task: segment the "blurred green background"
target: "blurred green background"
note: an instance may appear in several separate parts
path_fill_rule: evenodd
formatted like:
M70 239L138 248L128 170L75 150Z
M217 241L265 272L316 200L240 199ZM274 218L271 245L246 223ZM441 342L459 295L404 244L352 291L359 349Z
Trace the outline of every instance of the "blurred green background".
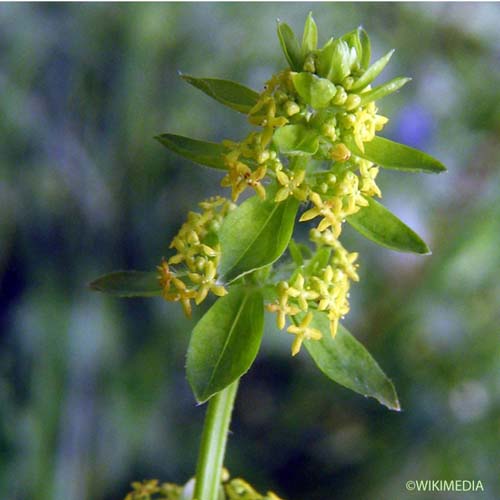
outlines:
M385 204L422 235L434 249L432 257L405 256L376 246L345 228L344 245L360 252L361 282L352 290L352 310L344 324L365 344L396 384L404 412L394 413L325 379L304 353L293 359L289 354L290 336L269 331L255 366L242 380L228 449L227 466L263 491L270 488L289 500L404 499L416 496L405 489L407 479L481 479L485 493L461 493L460 498L500 498L500 188L500 5L495 3L425 3L337 3L1 4L0 13L0 498L11 500L120 500L133 480L155 477L165 481L186 482L193 473L204 410L196 406L184 376L184 358L192 323L183 318L180 306L157 300L119 300L92 293L85 287L94 277L114 269L154 269L186 215L202 197L221 192L219 175L173 156L152 138L167 131L209 140L242 137L248 127L243 116L222 107L179 79L176 71L237 80L259 90L268 76L285 65L275 33L276 17L286 21L300 33L308 10L312 10L320 28L321 43L363 24L371 36L375 58L397 47L384 79L399 75L413 76L412 84L380 103L381 112L392 118L383 135L428 151L448 165L449 173L439 176L383 171L379 177ZM456 499L458 493L426 493L418 498Z

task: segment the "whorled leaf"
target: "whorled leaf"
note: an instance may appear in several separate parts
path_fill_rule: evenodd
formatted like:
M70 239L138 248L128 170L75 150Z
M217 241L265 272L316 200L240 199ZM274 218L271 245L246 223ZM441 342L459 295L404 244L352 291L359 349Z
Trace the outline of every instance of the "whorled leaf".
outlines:
M236 209L230 212L219 231L219 239L221 247L221 258L219 266L219 278L225 282L229 282L247 273L272 263L279 258L286 249L292 234L299 203L295 198L291 197L279 204L274 201L274 191L268 188L267 199L263 201L259 197L255 196L245 201Z
M302 56L305 57L309 53L317 49L318 35L318 31L317 26L312 16L312 12L309 12L305 23L302 42Z
M359 90L364 88L377 78L377 77L383 70L391 58L394 52L394 48L386 54L367 69L363 74L352 86L350 90L352 92Z
M426 243L410 228L405 224L395 215L382 205L373 199L368 197L368 206L362 208L356 213L346 218L347 222L362 235L378 244L391 249L402 252L410 252L420 254L429 254L430 251Z
M341 39L330 39L321 50L318 51L317 60L317 72L319 76L326 78L339 85L346 76L350 73L351 69L356 62L357 58L356 50L345 41Z
M163 134L155 137L160 143L168 149L196 163L218 169L227 170L222 156L229 151L221 144L193 139L175 134Z
M258 100L259 94L255 91L239 83L227 80L214 78L197 78L187 75L180 75L184 80L195 87L199 89L217 101L236 111L246 114L254 107Z
M446 167L436 159L426 153L402 144L387 139L376 135L372 141L364 143L364 151L360 150L352 138L347 137L345 141L350 150L356 155L373 162L387 169L392 169L413 172L440 173L446 171Z
M378 100L397 91L408 82L411 81L411 78L403 77L397 77L392 80L373 89L363 93L359 94L361 100L360 105L362 106L367 104L373 101Z
M290 66L293 71L301 71L303 64L303 57L300 45L293 31L289 25L283 22L278 22L277 27L277 33L284 54Z
M240 287L230 288L229 294L217 300L199 321L192 332L187 355L187 377L196 398L198 402L202 403L238 379L249 369L255 358L259 349L263 332L264 319L263 298L259 291Z
M360 37L360 28L355 29L351 31L352 32L347 33L340 38L345 41L352 48L356 51L356 59L360 68L362 63L362 50L363 50Z
M315 311L311 326L320 330L324 337L320 340L305 340L304 345L318 367L327 377L345 387L365 396L374 398L382 404L392 410L400 411L400 406L394 386L373 358L360 342L355 339L345 328L339 325L336 336L332 338L329 331L329 321L327 315L322 312Z
M273 142L281 153L292 155L312 155L317 152L319 145L319 134L317 130L308 128L301 124L292 124L277 129L273 136Z
M361 55L360 60L361 70L365 70L369 67L371 58L371 45L369 37L367 33L362 27L358 28L359 33L359 37L361 48Z
M154 272L138 271L132 270L130 271L116 271L104 275L91 282L89 286L92 290L101 292L118 297L150 297L162 295L162 289L158 277L158 273Z
M313 74L306 72L292 74L292 78L296 91L305 103L316 109L326 108L330 103L331 99L335 96L337 90L334 84L329 80L325 78L321 78ZM296 127L298 125L291 125Z

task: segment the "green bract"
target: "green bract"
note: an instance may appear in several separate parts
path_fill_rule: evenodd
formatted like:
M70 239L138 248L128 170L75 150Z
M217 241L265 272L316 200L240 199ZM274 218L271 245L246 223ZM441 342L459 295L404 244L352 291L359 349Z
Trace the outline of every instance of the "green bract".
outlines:
M192 139L190 138L172 134L163 134L156 137L155 138L164 146L174 152L190 160L203 165L224 170L226 169L223 158L223 154L227 152L226 148L220 144Z
M327 107L330 103L331 99L335 96L337 90L334 84L326 78L322 78L307 72L292 75L294 84L298 94L305 102L313 107L318 109Z
M389 119L379 113L376 101L402 88L411 79L402 77L370 87L392 58L393 50L371 64L371 45L367 33L360 27L318 46L318 30L311 13L306 20L301 42L287 23L278 22L278 36L288 67L271 76L258 93L237 82L210 77L181 76L184 80L226 106L246 115L254 129L243 139L230 138L219 144L168 133L155 137L167 149L189 160L219 170L213 175L223 175L221 185L231 189L230 199L219 196L202 201L194 212L190 212L169 246L172 254L160 263L156 272L116 272L102 277L91 284L93 289L125 297L162 295L168 301L180 302L187 314L209 297L216 300L193 328L187 358L188 379L198 402L203 402L227 390L249 369L258 352L263 332L264 308L275 314L278 327L293 335L292 354L297 354L303 344L322 372L341 385L374 398L392 409L400 409L394 387L362 345L339 324L349 310L349 288L358 279L358 253L346 250L339 239L345 222L374 242L394 250L422 254L430 253L425 241L374 198L382 196L376 180L380 167L404 171L441 172L446 168L430 155L377 136ZM305 224L309 230L309 242L292 240L296 224ZM240 197L248 188L256 193L238 204Z
M319 135L316 130L307 128L303 125L298 124L296 125L287 125L277 130L274 135L273 141L280 153L292 155L312 155L317 152L319 145Z
M184 80L202 91L219 102L233 109L242 113L247 114L257 102L259 96L258 93L238 83L226 80L213 78L197 78L187 75L180 75Z
M400 407L396 392L392 383L383 372L377 363L360 343L344 328L340 327L335 339L325 335L320 341L306 341L305 345L309 353L318 367L327 377L345 387L365 396L375 398L390 409L399 411ZM313 323L318 329L328 329L328 321L322 314L315 313Z
M192 333L187 355L187 376L197 400L203 402L236 380L248 370L256 357L260 344L263 332L264 313L262 295L258 290L248 289L244 287L234 287L228 295L218 300L199 321Z
M365 144L364 151L358 149L353 139L350 137L345 140L352 151L359 156L368 160L372 161L385 168L413 172L440 173L446 171L446 167L440 162L431 156L418 150L381 137L376 137L369 143Z
M430 250L424 241L412 230L387 209L371 198L368 205L355 214L349 216L347 220L349 224L367 238L381 245L394 250L404 252L411 252L421 254L429 254Z
M286 249L290 240L293 230L298 206L298 202L293 197L282 203L275 203L271 200L262 201L256 196L247 200L229 215L222 226L219 235L222 255L219 267L219 275L221 280L229 282L276 261Z

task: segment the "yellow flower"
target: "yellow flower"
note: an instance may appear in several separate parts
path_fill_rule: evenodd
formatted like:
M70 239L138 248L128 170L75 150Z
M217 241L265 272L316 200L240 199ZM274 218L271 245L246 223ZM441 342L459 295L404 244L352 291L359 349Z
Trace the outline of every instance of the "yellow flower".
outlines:
M275 303L266 305L268 311L277 313L277 325L279 329L283 329L286 324L286 315L293 316L300 312L299 308L293 305L291 305L286 302L280 301L276 301Z
M153 494L158 493L160 490L158 484L158 480L148 480L141 482L132 482L133 491L126 496L125 500L149 500Z
M356 119L353 126L353 134L357 147L364 153L364 142L370 142L375 136L376 131L382 130L383 126L388 122L388 118L376 114L377 110L373 101L365 107L359 109L355 114Z
M275 303L267 305L268 311L277 313L277 325L279 329L284 329L286 322L286 315L293 316L300 312L300 309L293 305L288 305L288 294L289 284L285 281L283 281L278 284L278 299Z
M256 170L252 171L248 166L240 161L228 164L229 172L221 181L221 187L232 187L232 200L235 202L248 185L253 188L261 199L265 199L266 194L265 190L260 181L266 176L267 167L264 165L259 166Z
M295 356L300 350L303 341L309 339L313 339L318 340L322 338L321 332L317 329L310 327L309 326L313 318L312 312L308 312L304 318L299 325L292 325L286 330L290 333L296 335L296 337L292 345L292 356Z
M332 226L334 233L338 236L341 230L342 212L342 200L338 197L333 197L325 201L324 202L318 193L314 192L310 197L310 199L315 206L307 211L300 217L299 221L307 221L321 215L323 218L319 224L317 229L321 232Z
M288 119L283 116L276 116L276 102L272 96L263 96L249 113L249 122L254 125L262 126L264 130L262 132L260 139L260 145L262 149L266 148L270 142L274 133L274 129L284 126L288 123ZM256 112L265 111L257 116ZM263 110L267 106L267 110Z
M303 275L299 273L294 281L293 285L289 287L287 291L287 295L294 298L298 301L300 308L304 311L308 311L308 301L314 300L318 297L318 293L312 290L308 286L304 287L305 283L305 280Z
M306 173L305 169L294 172L290 172L288 175L282 171L277 170L276 176L279 183L283 186L278 191L275 197L275 202L280 202L285 200L291 195L295 196L298 200L303 201L307 198L307 186L300 187L303 183L305 179Z
M368 196L374 196L381 197L382 195L380 190L378 186L375 181L379 171L379 167L374 166L372 162L363 159L359 159L360 180L360 191L364 194Z
M170 288L171 282L173 275L167 263L163 257L161 264L156 268L159 272L158 278L163 292L164 297L168 292Z
M351 280L355 281L359 281L359 277L357 273L358 264L354 263L357 259L359 254L356 252L350 253L343 247L338 240L334 245L335 250L335 254L332 260L333 264L342 270Z
M198 287L195 296L195 302L197 306L205 299L209 291L211 291L218 296L223 296L227 294L226 289L221 285L217 284L215 279L216 273L216 267L213 261L207 261L205 267L203 274L193 273L188 273L189 279Z

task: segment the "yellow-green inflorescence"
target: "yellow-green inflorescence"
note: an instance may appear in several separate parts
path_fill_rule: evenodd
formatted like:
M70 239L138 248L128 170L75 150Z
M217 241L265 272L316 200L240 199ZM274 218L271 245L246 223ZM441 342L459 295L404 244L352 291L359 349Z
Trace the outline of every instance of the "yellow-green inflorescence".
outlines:
M192 497L192 490L194 481L193 479L183 486L170 483L164 483L160 484L158 480L148 480L141 482L135 482L131 484L133 489L125 498L125 500L184 500ZM228 500L283 500L274 493L269 491L266 495L260 494L249 484L244 480L240 478L230 479L228 470L223 469L220 488L224 493L224 498Z
M369 197L382 197L376 179L379 169L374 163L359 156L389 120L378 112L366 67L362 67L360 49L343 39L330 39L321 50L311 45L302 55L303 66L280 71L267 82L256 103L248 114L249 123L259 128L240 141L222 141L227 151L223 158L227 172L220 185L231 188L231 198L234 203L247 188L252 188L261 199L266 199L270 191L265 188L271 183L278 186L273 193L275 203L282 203L290 197L297 198L305 208L299 220L305 222L314 221L315 226L310 232L310 239L318 249L328 248L328 261L320 268L297 270L289 280L276 284L277 299L266 306L268 310L277 314L277 325L282 330L289 324L287 331L296 336L292 346L292 355L297 354L304 339L321 339L321 332L311 326L313 309L326 312L330 320L332 337L336 334L338 322L349 310L349 289L352 281L358 281L356 253L350 253L341 244L339 240L345 219L367 205ZM172 243L178 253L159 267L165 299L181 301L187 314L191 311L190 300L201 303L210 291L219 296L226 293L223 285L217 282L216 270L220 252L218 244L210 244L207 238L214 225L218 224L233 206L230 201L217 198L201 205L204 211L200 214L191 213ZM168 265L181 265L187 268L185 275L173 274ZM390 58L391 52L384 59L382 67ZM315 23L310 16L307 23Z
M170 248L177 252L167 260L163 260L158 268L160 284L163 290L163 297L169 301L180 301L187 316L191 317L191 300L194 300L198 306L207 296L210 291L217 296L224 296L227 292L223 285L217 281L216 272L220 257L220 246L217 239L217 232L225 216L235 205L228 200L221 197L213 197L200 203L201 212L189 212L188 218L170 244ZM180 271L171 268L172 264L176 266Z

